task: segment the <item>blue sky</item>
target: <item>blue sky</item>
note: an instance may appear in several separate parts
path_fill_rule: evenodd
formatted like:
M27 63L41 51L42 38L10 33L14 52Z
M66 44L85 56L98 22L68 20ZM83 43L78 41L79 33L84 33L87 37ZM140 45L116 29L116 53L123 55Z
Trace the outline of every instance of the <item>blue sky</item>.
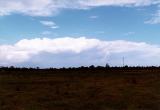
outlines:
M81 65L87 66L92 64L97 65L104 65L107 61L110 65L117 66L122 66L122 57L126 57L126 64L131 66L142 65L160 65L160 36L159 38L160 32L160 0L125 0L121 1L111 0L40 0L0 0L0 57L1 65L8 66L12 65L17 66L25 66L56 67L83 66Z

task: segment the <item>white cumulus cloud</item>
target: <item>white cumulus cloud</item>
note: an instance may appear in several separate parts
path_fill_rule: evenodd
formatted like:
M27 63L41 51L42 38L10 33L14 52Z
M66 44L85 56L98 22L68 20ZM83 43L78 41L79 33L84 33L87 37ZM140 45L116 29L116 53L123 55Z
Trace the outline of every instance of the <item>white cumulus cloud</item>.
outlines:
M158 64L158 60L160 60L160 46L156 45L153 45L142 42L133 42L121 40L113 41L104 41L97 39L88 39L85 37L74 38L70 37L66 37L62 38L58 38L52 39L47 38L23 39L12 45L0 45L0 64L3 65L20 65L24 64L24 67L26 62L32 65L33 63L37 65L50 66L52 66L56 64L61 64L58 66L66 66L73 65L71 66L78 65L76 66L91 64L100 65L106 63L108 58L112 57L113 58L109 61L115 65L120 65L120 60L122 56L124 56L128 57L128 62L126 62L130 65L139 65L137 64L147 65ZM50 58L49 60L47 59ZM145 62L140 62L143 61Z

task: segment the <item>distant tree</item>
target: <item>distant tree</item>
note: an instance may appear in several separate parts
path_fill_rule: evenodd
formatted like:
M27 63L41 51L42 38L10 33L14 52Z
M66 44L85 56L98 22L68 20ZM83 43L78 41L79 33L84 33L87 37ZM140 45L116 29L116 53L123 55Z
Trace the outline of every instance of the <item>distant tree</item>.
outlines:
M125 64L124 68L128 68L130 66L126 65Z
M110 68L110 66L107 62L105 66L106 68Z
M13 66L8 67L11 69L12 69L16 68Z
M76 69L80 69L82 70L86 67L83 66L80 67Z
M95 67L96 66L92 65L88 67L91 69L94 69Z

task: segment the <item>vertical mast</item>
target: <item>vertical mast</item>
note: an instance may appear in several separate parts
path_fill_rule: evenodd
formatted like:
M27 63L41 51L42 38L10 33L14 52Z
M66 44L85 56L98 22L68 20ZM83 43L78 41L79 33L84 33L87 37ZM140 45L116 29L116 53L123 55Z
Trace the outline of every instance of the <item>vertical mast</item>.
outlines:
M124 57L122 58L123 68L125 65L125 61L124 63L125 58Z

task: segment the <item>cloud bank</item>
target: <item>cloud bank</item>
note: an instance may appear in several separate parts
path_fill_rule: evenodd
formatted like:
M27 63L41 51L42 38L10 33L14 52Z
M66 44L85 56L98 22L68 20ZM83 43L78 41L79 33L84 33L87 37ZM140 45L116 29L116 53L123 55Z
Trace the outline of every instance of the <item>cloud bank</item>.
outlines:
M0 0L0 14L1 16L8 15L15 13L27 15L32 16L51 16L57 14L60 10L65 9L87 9L95 7L104 6L141 6L148 6L154 4L159 4L160 2L160 0Z
M12 45L0 45L0 65L5 66L13 65L18 66L33 66L48 67L79 66L83 66L81 65L87 66L92 64L97 65L106 65L104 64L108 62L112 65L122 66L121 59L123 56L126 57L126 64L131 65L157 65L159 64L160 56L159 57L160 51L160 46L148 44L143 42L133 42L121 40L111 41L104 41L97 39L88 39L85 37L74 38L72 37L62 37L64 38L59 38L51 39L47 38L23 39Z

